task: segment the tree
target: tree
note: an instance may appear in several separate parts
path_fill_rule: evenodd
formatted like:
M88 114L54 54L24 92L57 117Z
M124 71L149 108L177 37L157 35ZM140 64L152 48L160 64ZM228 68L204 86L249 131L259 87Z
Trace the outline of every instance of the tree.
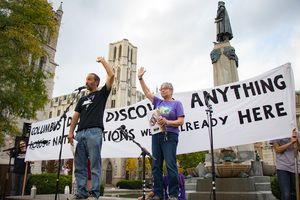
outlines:
M0 102L0 146L4 145L4 136L7 134L12 136L21 134L17 127L17 118L30 119L36 119L37 111L42 110L48 101L48 97L45 83L45 79L53 77L53 75L37 65L37 62L43 60L47 55L45 48L49 42L57 33L57 22L52 11L52 6L45 0L0 0Z
M126 162L126 167L124 171L129 173L130 174L136 174L138 173L140 178L142 178L143 164L143 159L141 158L128 158ZM147 157L145 159L145 173L148 174L151 170L152 169L151 164L151 159Z
M209 151L203 151L201 152L197 152L185 154L177 155L177 160L179 160L180 166L186 171L187 168L193 168L197 167L200 162L204 163L205 161L205 154L209 153L207 152Z

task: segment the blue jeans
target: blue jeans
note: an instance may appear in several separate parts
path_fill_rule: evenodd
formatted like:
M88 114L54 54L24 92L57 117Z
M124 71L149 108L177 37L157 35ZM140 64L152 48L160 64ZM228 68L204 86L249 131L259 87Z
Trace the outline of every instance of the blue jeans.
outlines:
M295 194L296 196L296 189L295 191L296 186L295 177L295 173L290 172L283 170L277 170L277 175L279 183L281 195L281 200L287 200L296 199ZM293 193L294 195L291 194Z
M25 174L22 174L12 173L12 187L11 191L10 196L15 196L22 195L24 179ZM27 174L25 184L25 190L26 188L26 186L28 182L30 174ZM26 193L26 189L24 192L25 193Z
M80 131L76 134L75 138L78 142L76 149L74 160L75 164L75 176L77 184L77 194L82 197L86 197L89 195L89 191L87 189L88 171L87 167L88 163L88 157L90 160L90 165L91 175L92 187L90 191L94 193L98 197L100 196L101 174L101 160L102 138L102 128L91 128Z
M164 199L164 192L163 169L163 161L165 160L168 176L169 193L169 197L174 197L178 198L179 192L179 182L177 164L176 158L178 139L177 133L167 132L167 141L165 137L166 136L165 132L161 132L153 135L152 138L152 149L153 155L158 161L152 161L152 172L154 179L154 188L155 196Z

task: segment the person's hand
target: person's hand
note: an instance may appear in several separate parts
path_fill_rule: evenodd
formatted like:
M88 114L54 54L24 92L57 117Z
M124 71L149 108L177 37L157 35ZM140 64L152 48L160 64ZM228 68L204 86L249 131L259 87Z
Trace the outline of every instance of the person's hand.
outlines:
M298 134L295 128L293 131L293 133L291 138L291 142L294 143L298 141Z
M160 126L164 126L167 125L168 122L167 119L160 116L158 119L158 123Z
M140 67L142 68L138 69L138 77L139 79L143 78L143 76L146 71L145 72L144 67Z
M13 137L10 137L9 140L9 144L12 144L13 142Z
M105 61L104 57L97 57L97 58L96 62L101 63L99 62Z
M71 145L73 146L73 142L74 134L73 133L69 133L67 137Z

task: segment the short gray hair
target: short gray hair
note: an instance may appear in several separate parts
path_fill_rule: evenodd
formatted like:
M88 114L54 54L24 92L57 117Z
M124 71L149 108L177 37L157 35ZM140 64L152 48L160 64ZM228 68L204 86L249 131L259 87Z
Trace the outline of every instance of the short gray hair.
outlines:
M162 86L166 86L171 90L173 90L173 85L172 84L168 82L164 82L163 84L162 82L161 88Z

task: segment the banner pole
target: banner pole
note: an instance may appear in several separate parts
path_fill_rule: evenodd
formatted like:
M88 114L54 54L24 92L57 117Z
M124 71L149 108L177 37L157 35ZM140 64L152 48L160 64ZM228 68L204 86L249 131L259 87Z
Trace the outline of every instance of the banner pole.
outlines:
M27 170L28 166L28 162L27 160L26 164L24 178L22 192L22 196L24 196L25 184L26 184Z

